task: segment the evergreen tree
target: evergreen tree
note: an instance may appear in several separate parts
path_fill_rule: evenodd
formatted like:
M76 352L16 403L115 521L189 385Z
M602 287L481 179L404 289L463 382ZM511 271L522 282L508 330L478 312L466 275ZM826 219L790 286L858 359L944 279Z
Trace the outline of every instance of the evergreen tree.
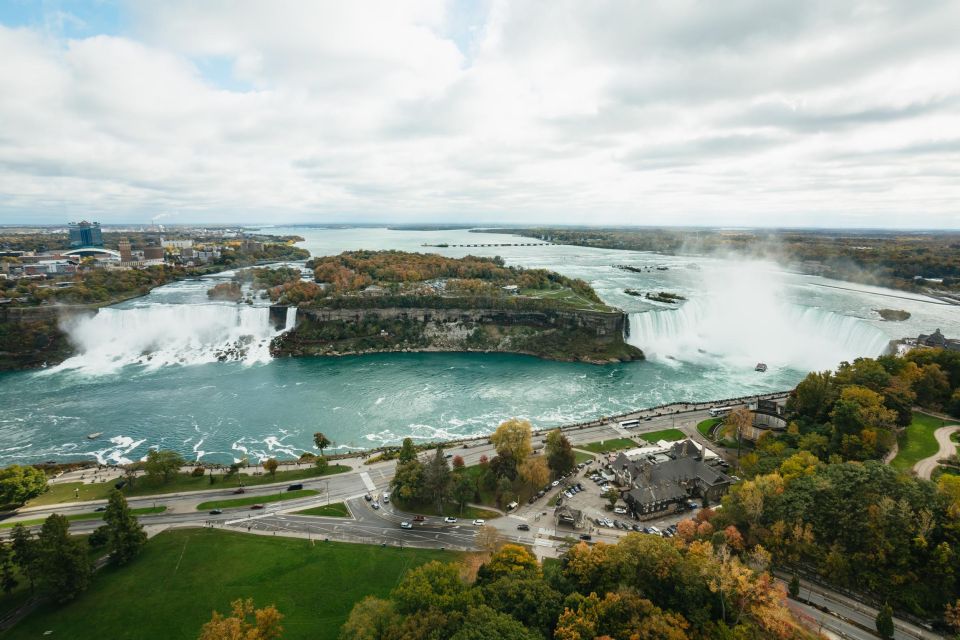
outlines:
M11 547L14 554L14 562L21 572L28 580L32 593L38 580L38 550L37 541L27 529L21 524L16 524L13 529L11 536Z
M552 473L556 476L561 476L573 469L576 463L576 458L569 440L563 435L559 429L555 429L548 434L545 441L545 449L548 465Z
M0 586L4 593L9 593L17 586L18 582L15 576L13 557L11 545L4 543L0 543Z
M63 515L52 514L45 521L37 539L38 557L37 561L38 573L38 585L43 593L61 602L71 600L88 587L92 571L85 542L69 536L69 523Z
M889 604L884 604L879 611L876 618L876 626L878 634L883 638L894 638L894 626L893 622L892 609Z
M106 522L110 560L113 564L120 565L127 563L139 554L147 539L146 535L140 523L132 513L125 498L119 491L113 490L110 494L108 503L104 518Z
M788 586L788 590L790 597L795 599L799 596L800 590L800 582L798 577L795 573L791 578Z
M434 501L438 514L442 512L443 504L450 494L452 482L451 472L442 448L438 446L435 455L423 470L423 493Z
M404 439L398 457L400 462L408 462L416 458L416 451L410 437Z

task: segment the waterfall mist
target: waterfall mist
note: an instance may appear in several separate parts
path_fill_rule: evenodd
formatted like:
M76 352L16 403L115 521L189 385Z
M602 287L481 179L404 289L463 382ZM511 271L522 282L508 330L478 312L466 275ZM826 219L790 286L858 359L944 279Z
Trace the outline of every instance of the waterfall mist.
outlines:
M785 367L800 370L833 369L840 361L882 354L889 339L867 321L818 308L793 304L786 299L786 285L778 267L770 262L742 261L723 265L712 265L701 272L703 281L695 298L683 304L680 308L631 314L629 342L643 349L650 358L718 365L734 369L751 370L758 361L766 363L773 369Z
M110 308L101 309L95 316L72 320L64 328L79 353L52 370L78 369L91 374L111 373L126 365L139 364L154 368L175 364L186 365L232 360L250 363L265 362L271 359L269 350L271 339L294 325L296 308L288 309L285 328L277 329L270 323L269 308L242 305L202 304L152 304L128 309Z

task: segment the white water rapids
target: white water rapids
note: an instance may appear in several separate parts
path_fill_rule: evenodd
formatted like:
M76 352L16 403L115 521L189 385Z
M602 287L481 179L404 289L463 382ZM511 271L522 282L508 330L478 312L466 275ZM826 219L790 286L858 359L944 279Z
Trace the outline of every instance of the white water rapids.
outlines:
M153 304L134 308L103 308L95 316L73 320L65 328L78 353L50 371L77 369L92 375L111 373L126 365L138 364L153 368L174 364L187 365L230 360L248 363L268 362L271 358L269 348L273 338L293 326L296 316L295 306L288 308L285 326L277 330L270 321L268 307L214 304Z

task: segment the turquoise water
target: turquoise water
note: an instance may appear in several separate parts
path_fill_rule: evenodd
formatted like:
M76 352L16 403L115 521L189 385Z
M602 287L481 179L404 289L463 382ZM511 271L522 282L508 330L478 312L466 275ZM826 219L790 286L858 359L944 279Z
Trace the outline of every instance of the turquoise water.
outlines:
M776 265L673 257L562 246L424 249L421 243L516 242L510 236L473 234L463 231L419 232L366 229L321 230L292 230L308 238L303 245L317 255L353 248L390 248L437 251L450 255L501 255L511 264L548 268L590 281L604 299L631 312L631 341L649 353L649 361L603 366L553 362L504 354L388 354L332 359L313 358L270 360L264 348L276 331L266 320L266 308L209 303L204 293L216 278L170 285L106 311L69 330L83 353L60 366L46 371L8 373L0 376L0 462L83 459L119 462L140 459L151 446L177 449L189 457L225 463L241 457L295 456L310 448L312 433L321 429L342 449L397 442L404 437L434 439L488 432L506 417L526 417L539 426L552 426L674 401L713 399L790 388L810 369L833 367L839 360L879 353L888 339L940 327L949 334L960 334L955 311L913 295L909 301L886 297L902 293L858 286L856 292L831 288L853 286L785 272ZM627 296L624 288L675 291L691 298L679 310ZM905 324L882 323L873 309L885 306L910 310L915 316ZM217 362L218 349L244 339L245 354L237 361ZM615 268L617 263L651 268L640 275ZM762 359L771 366L767 374L753 372L753 364ZM91 432L103 432L97 440L86 439Z

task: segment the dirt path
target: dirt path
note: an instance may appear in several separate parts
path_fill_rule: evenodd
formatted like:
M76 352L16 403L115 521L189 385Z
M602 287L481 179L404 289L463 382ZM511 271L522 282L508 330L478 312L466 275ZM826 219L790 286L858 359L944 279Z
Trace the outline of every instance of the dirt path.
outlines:
M934 455L917 462L914 467L914 471L919 478L930 479L932 473L938 465L938 460L947 458L955 454L957 450L957 444L952 441L950 437L954 432L960 431L960 425L953 425L939 428L933 433L939 445L939 451Z

